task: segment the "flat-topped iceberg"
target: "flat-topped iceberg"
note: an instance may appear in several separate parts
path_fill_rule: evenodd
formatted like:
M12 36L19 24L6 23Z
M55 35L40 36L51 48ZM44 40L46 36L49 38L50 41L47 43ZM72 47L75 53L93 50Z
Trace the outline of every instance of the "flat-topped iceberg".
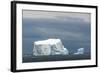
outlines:
M36 56L50 55L68 55L69 52L68 51L63 45L60 39L48 39L46 40L36 41L34 42L33 55Z

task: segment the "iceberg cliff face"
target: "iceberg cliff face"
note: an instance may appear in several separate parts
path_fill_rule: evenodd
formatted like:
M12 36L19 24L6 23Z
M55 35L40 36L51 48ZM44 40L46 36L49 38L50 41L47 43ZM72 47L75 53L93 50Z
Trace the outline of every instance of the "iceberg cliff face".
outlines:
M68 55L68 53L69 53L67 49L65 48L64 47L60 39L47 39L49 40L36 41L34 42L33 55L36 56L50 55Z

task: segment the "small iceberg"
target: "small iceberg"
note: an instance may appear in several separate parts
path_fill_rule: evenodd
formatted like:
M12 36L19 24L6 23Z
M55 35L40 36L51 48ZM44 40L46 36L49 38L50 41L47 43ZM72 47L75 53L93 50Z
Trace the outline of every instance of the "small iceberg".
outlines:
M79 48L76 53L73 53L76 55L80 54L84 54L84 48Z

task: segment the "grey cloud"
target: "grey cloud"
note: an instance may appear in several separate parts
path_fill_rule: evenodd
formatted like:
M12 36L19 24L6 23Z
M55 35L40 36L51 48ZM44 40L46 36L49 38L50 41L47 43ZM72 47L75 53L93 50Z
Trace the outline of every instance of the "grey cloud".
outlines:
M89 13L83 13L69 12L62 12L64 11L61 12L57 11L59 12L49 11L43 11L29 10L23 10L23 17L26 18L40 19L42 18L49 19L47 18L56 19L62 18L61 19L63 18L63 20L65 16L66 17L77 18L81 19L86 22L90 22L90 18L91 18Z

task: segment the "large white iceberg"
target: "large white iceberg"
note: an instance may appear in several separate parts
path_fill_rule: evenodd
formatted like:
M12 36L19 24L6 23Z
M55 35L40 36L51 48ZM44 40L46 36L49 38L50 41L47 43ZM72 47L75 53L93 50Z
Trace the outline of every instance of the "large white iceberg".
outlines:
M68 51L63 45L60 39L48 39L46 40L36 41L34 42L33 55L36 56L50 55L68 55L69 52Z
M84 54L84 48L79 48L76 53L73 53L76 55L80 54Z

